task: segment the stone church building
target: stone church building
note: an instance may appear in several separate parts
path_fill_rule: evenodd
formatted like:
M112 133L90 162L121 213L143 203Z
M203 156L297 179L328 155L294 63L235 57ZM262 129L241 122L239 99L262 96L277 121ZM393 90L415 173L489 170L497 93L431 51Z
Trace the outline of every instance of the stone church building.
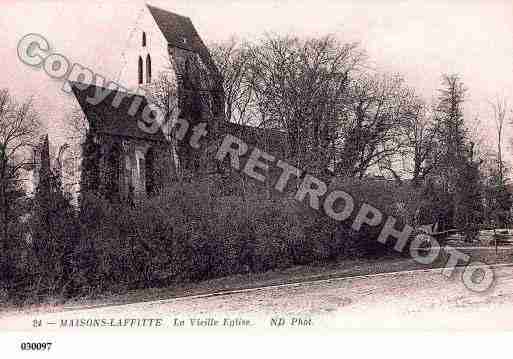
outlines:
M189 166L194 155L187 149L180 148L161 131L142 131L140 124L143 119L142 110L149 103L148 94L155 91L155 85L160 92L160 101L156 103L167 108L171 123L182 117L192 124L206 121L211 128L225 128L233 126L224 120L224 99L221 77L206 47L189 18L148 5L142 11L130 36L127 49L124 54L118 83L127 89L114 90L100 103L92 104L87 99L94 97L97 87L93 85L85 86L79 83L72 83L73 92L89 124L89 135L82 151L83 160L81 185L102 193L111 198L131 198L150 195L175 176L179 167ZM139 110L135 115L130 108L134 102L140 103ZM174 88L173 92L162 93L163 84ZM212 126L216 122L225 124ZM112 105L117 100L117 106Z
M166 121L172 127L184 119L192 127L200 122L208 125L206 143L211 144L220 139L228 132L250 145L284 158L286 141L282 132L231 123L224 115L224 95L222 78L207 48L189 18L148 5L142 8L130 33L114 89L109 92L105 88L112 89L108 84L71 82L71 88L90 129L79 153L70 160L74 169L71 175L63 176L63 165L67 160L62 158L59 150L58 161L47 165L62 175L64 191L70 195L77 205L78 193L91 190L111 199L133 199L151 196L186 172L195 176L211 173L220 174L229 182L229 168L224 170L214 161L205 161L205 146L196 150L187 145L191 131L179 143L171 131L143 131L140 123L147 123L142 110L149 104L156 104L168 114ZM42 155L48 147L48 138L43 138L38 149L34 149L33 189L37 187L43 171ZM90 101L100 92L109 93L101 102ZM232 195L232 187L220 185L225 194Z

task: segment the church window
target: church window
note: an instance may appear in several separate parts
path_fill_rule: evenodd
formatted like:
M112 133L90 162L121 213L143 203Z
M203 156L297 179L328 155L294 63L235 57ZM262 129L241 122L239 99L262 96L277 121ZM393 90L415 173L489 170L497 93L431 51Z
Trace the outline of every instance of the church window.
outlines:
M138 80L139 84L142 84L143 82L143 61L141 57L139 57L138 64Z
M149 54L148 54L146 58L146 82L149 83L151 82L151 58Z
M142 34L142 46L145 47L146 47L146 34L144 31Z

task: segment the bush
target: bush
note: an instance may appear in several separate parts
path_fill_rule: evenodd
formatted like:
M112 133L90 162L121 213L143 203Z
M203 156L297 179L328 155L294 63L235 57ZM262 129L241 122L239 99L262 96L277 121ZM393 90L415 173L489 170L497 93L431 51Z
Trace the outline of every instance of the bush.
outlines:
M384 245L377 241L381 229L388 215L397 219L396 227L401 229L404 224L416 225L416 214L421 205L419 191L407 184L399 185L395 182L376 179L361 179L349 178L333 180L328 190L342 190L352 195L355 201L355 208L350 218L342 223L333 225L330 230L334 233L335 243L339 243L338 251L342 254L348 256L379 256L391 254L396 254L388 243ZM381 225L374 227L364 226L357 232L352 229L351 225L360 207L364 202L380 210L384 217ZM392 247L395 241L389 241Z
M352 257L387 254L387 250L376 241L376 230L365 228L358 232L353 231L348 223L337 223L322 213L306 208L291 197L266 196L264 191L254 191L247 185L243 195L225 196L216 179L174 184L154 197L137 202L135 206L112 203L93 194L86 194L81 198L80 239L73 253L73 286L76 295L87 295L92 293L121 292L137 288L162 286L248 272L258 272L316 262L324 262L342 257ZM408 188L400 188L385 181L348 180L331 183L330 189L343 189L361 202L366 202L407 223L412 217L418 201L416 192ZM359 207L356 203L354 215Z
M81 273L82 285L102 291L113 286L119 291L139 287L164 285L173 282L193 281L249 271L256 272L305 262L305 255L298 253L305 239L303 227L297 214L298 208L292 200L284 201L265 200L255 197L213 197L205 183L176 185L153 198L140 202L136 208L114 205L93 195L84 196L82 216L82 240L76 254L78 267Z

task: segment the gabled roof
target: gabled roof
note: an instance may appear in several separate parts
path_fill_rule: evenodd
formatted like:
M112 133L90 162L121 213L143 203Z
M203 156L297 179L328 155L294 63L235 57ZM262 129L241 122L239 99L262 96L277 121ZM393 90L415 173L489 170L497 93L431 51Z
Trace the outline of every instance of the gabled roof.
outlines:
M95 105L91 104L87 98L94 98L97 90L101 90L106 91L106 89L92 84L88 86L74 82L70 82L72 90L89 122L90 127L99 133L103 133L116 136L120 136L162 142L166 141L164 135L160 129L153 134L141 130L137 122L142 120L142 116L143 110L148 103L145 97L116 90L112 90L103 101ZM132 116L128 113L132 103L137 99L141 101L140 105L136 113ZM123 99L118 107L113 106L113 101L118 92L124 95Z
M194 38L197 34L191 21L190 18L168 11L150 5L146 5L162 33L170 45L186 49L190 51L196 51L193 45L194 41Z
M163 35L166 39L169 46L176 47L191 51L197 53L213 75L219 77L220 75L218 70L211 56L209 51L198 34L190 18L162 9L148 5L146 5Z

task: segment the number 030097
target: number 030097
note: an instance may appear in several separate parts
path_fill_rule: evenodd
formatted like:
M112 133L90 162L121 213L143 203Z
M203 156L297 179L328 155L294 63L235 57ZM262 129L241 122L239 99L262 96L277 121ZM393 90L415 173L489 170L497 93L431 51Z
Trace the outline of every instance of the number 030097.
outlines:
M51 349L52 343L50 342L22 342L20 346L21 350L26 351L48 351Z

